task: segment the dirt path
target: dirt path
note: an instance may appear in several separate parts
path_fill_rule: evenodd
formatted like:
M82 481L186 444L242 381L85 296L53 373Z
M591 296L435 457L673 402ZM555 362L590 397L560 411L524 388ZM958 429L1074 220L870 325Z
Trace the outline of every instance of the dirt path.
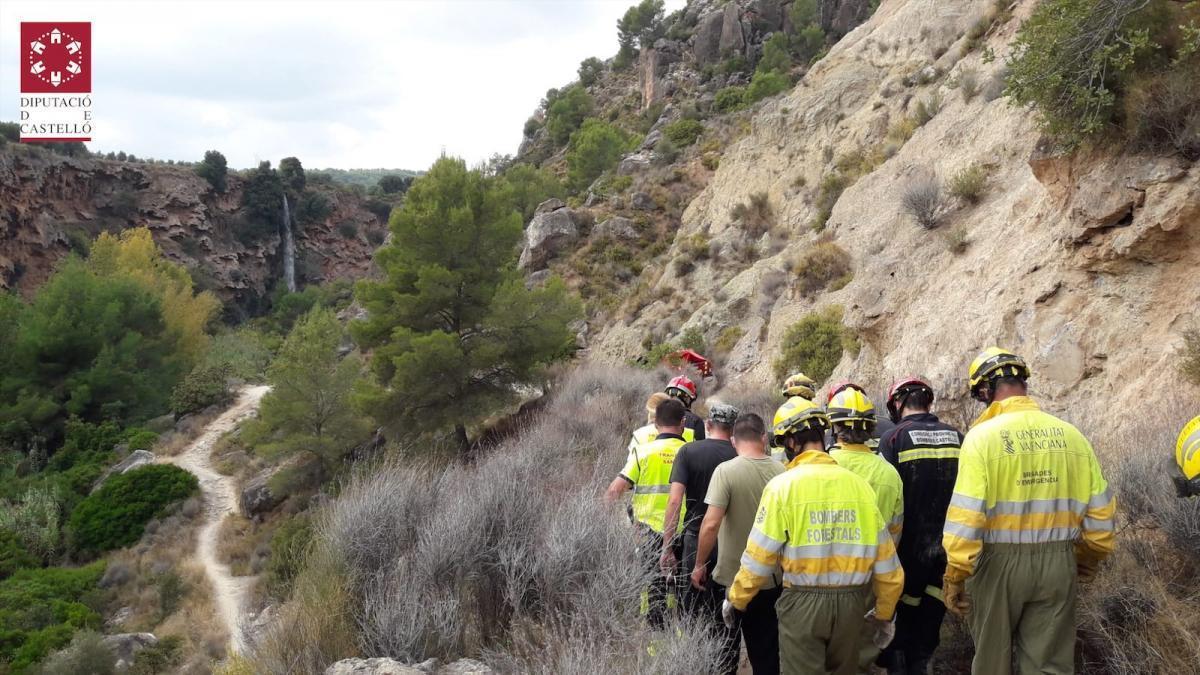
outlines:
M222 435L231 430L242 420L257 412L261 398L269 390L269 386L256 386L242 389L234 404L206 427L200 436L176 456L159 458L160 462L174 464L194 474L199 480L204 499L205 521L198 534L195 559L203 568L213 587L213 597L219 620L224 624L228 632L230 653L241 653L245 646L241 625L246 595L253 580L249 577L239 578L231 575L229 566L219 561L217 554L217 542L222 521L226 515L238 512L238 496L234 478L219 473L212 467L210 455L213 445Z

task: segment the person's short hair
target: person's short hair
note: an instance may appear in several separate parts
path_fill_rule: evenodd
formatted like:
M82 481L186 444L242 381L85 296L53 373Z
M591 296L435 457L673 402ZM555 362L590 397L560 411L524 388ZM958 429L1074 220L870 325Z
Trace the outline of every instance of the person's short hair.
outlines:
M680 427L683 423L686 409L682 402L677 399L672 398L658 404L655 410L655 417L654 422L656 426L667 427Z
M871 432L865 429L857 428L841 425L835 425L835 430L836 436L840 441L851 444L863 444L872 437Z
M1023 389L1027 388L1027 380L1021 377L1005 376L993 378L990 382L993 393L1001 387L1005 385L1019 387Z
M914 410L929 411L932 405L934 398L933 392L928 388L923 387L911 390L904 400L904 406Z
M732 435L735 440L760 440L766 435L766 428L765 423L759 415L752 413L747 413L739 415L733 426Z
M825 438L824 433L821 429L813 428L808 428L795 431L789 435L796 440L797 445L801 447L810 443L818 443L824 446Z
M672 399L670 396L663 392L655 392L649 396L646 402L647 422L653 424L654 422L657 406L664 401Z

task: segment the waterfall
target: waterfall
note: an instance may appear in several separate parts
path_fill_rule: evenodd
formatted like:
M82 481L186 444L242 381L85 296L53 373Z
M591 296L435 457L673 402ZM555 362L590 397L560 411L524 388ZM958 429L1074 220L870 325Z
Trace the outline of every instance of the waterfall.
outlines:
M288 292L296 293L295 268L295 246L288 200L286 192L283 196L283 235L284 257L284 279Z

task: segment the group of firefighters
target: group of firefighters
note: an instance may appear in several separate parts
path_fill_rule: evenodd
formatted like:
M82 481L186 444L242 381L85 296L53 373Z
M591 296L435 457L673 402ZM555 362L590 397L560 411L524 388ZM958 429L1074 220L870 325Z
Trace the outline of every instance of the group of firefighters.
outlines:
M1090 442L1072 425L1041 410L1025 389L1031 370L1018 355L993 346L979 355L968 369L969 394L987 406L965 435L933 414L934 388L922 377L903 377L889 389L884 420L861 387L848 381L831 385L823 407L815 401L817 384L800 373L786 379L783 403L768 426L759 415L710 400L705 420L690 412L698 391L687 377L677 377L647 402L649 424L633 432L626 464L605 495L613 503L632 490L632 517L639 532L639 549L658 580L644 594L643 608L652 624L661 625L671 604L712 623L723 641L723 661L714 670L736 674L742 642L754 673L927 673L946 610L966 620L975 644L973 673L1008 673L1015 662L1020 673L1074 673L1076 584L1092 580L1101 561L1113 550L1115 504Z

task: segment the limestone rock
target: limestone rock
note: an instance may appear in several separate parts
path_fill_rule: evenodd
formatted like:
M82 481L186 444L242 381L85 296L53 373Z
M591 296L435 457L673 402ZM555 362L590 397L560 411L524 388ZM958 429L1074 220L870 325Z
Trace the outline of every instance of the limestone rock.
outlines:
M579 231L572 209L566 208L561 200L551 199L540 204L525 231L526 242L518 264L519 268L525 270L535 270L544 268L550 259L579 239Z
M742 52L746 46L746 39L743 25L740 18L740 9L737 3L731 2L725 6L722 18L721 31L718 47L719 54L724 55Z
M720 56L720 43L724 19L724 12L716 11L701 17L695 30L695 36L693 46L693 58L699 68L717 62Z
M280 497L274 494L269 485L269 480L273 474L274 469L266 469L247 481L242 490L239 500L242 514L248 518L272 510L280 501Z
M645 192L639 191L633 193L631 196L631 205L634 209L643 210L652 210L658 207L651 195Z
M98 479L92 489L93 493L101 487L111 476L124 473L141 466L153 463L155 459L155 454L145 450L135 450L124 458L123 460L110 468Z
M437 671L438 675L490 675L495 672L484 663L468 658L464 658L449 664L443 667Z
M634 240L638 238L638 233L632 220L621 216L615 216L598 223L593 229L593 235L597 237L605 236L620 240Z
M133 664L137 653L146 648L154 646L158 643L157 637L151 633L125 633L105 636L101 640L113 653L117 659L116 668L119 672L126 670Z
M400 662L390 658L377 657L368 659L358 658L343 659L330 666L324 671L325 675L423 675L426 671L400 663Z
M629 175L643 171L649 168L652 164L652 157L653 153L648 151L641 151L627 156L621 160L617 171L619 175Z

